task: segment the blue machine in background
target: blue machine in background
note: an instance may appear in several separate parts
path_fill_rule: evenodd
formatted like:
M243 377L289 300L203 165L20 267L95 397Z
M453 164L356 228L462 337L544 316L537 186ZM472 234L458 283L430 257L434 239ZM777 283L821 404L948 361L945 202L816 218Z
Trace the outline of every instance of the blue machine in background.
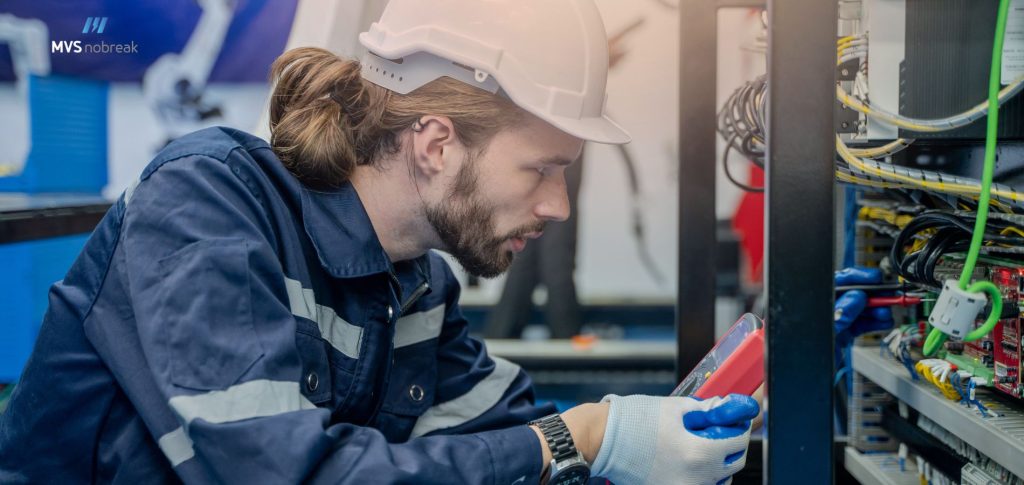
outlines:
M0 264L4 269L0 277L0 336L0 383L16 381L30 354L43 316L47 307L48 288L56 281L62 279L90 235L84 234L37 241L0 245Z
M108 129L108 82L59 76L44 76L30 75L27 83L30 133L30 150L23 169L18 173L0 178L0 192L23 192L27 193L68 192L99 194L107 183Z

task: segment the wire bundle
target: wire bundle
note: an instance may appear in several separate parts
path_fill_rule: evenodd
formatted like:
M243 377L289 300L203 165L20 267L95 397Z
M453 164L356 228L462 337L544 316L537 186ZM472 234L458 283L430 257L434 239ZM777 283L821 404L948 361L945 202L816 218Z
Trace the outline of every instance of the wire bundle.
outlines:
M765 154L765 124L764 120L766 97L766 76L762 75L753 80L746 83L731 94L718 114L717 130L724 140L732 147L758 166L763 167Z
M938 193L965 200L981 200L984 186L981 181L946 175L937 172L899 167L888 163L869 160L889 156L901 150L914 141L910 139L898 139L882 147L863 149L850 149L837 135L837 151L840 157L840 162L837 168L837 178L845 182L879 188L918 190ZM857 74L852 95L845 90L841 83L837 83L837 97L845 106L883 123L918 132L939 132L960 128L976 121L987 114L991 105L1000 106L1024 89L1024 76L999 91L997 84L988 99L961 113L938 119L920 119L903 116L869 104L866 96L859 94L867 91L863 86L867 65L866 60L868 52L866 35L842 37L837 43L837 65L856 59L861 60L861 68ZM996 206L1009 212L1009 206L1024 208L1024 196L1011 188L996 184L991 191Z
M858 157L838 135L835 140L840 161L837 167L837 178L841 181L879 188L920 190L935 193L949 195L973 204L980 198L984 188L981 181L937 172L899 166L892 164ZM990 193L992 197L991 201L996 207L1009 212L1011 207L1024 208L1024 195L1009 186L998 184L992 184Z
M943 285L935 275L935 268L942 256L951 253L962 253L969 249L975 222L975 218L963 213L957 214L932 210L923 212L912 219L902 228L891 249L890 261L897 274L912 283L938 288ZM986 225L984 240L991 243L1018 245L1024 245L1024 237L1008 235L1009 233L1022 231L1001 220L989 220ZM907 245L912 247L906 252Z
M949 378L952 371L953 367L949 362L938 359L922 359L917 362L914 367L923 379L938 388L947 399L955 401L960 400L962 396L956 389Z
M727 143L722 158L723 170L730 182L744 190L754 192L762 192L763 188L750 186L738 181L731 173L728 164L728 158L731 151L735 150L759 167L764 168L765 150L765 116L767 77L763 75L744 84L730 95L717 115L717 131Z
M837 98L847 107L884 123L908 130L925 133L941 132L956 129L970 124L987 115L991 100L986 100L963 112L939 119L921 119L904 116L870 104L863 96L852 95L845 90L841 84L837 83ZM858 35L841 38L837 43L837 65L859 58L863 66L868 53L866 36ZM1000 106L1024 89L1024 77L1020 77L997 93L997 104ZM866 69L862 69L858 72L855 86L862 83Z

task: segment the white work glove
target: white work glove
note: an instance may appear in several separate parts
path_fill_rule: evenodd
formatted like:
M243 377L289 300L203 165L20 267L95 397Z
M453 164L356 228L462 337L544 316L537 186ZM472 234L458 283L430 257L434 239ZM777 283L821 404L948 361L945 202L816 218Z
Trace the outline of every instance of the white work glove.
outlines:
M687 397L626 396L608 395L601 401L611 403L603 441L592 468L592 475L607 478L617 485L663 484L710 485L729 483L732 476L744 467L750 432L750 422L759 412L758 402L748 396L734 394L724 398L715 397L703 401Z

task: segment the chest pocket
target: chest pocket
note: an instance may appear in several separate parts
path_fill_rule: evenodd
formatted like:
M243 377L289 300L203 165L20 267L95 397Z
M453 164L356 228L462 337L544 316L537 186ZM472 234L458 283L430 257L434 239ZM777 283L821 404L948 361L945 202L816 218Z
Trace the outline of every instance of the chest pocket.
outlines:
M178 386L199 390L224 389L238 382L244 374L264 353L253 324L248 260L250 248L245 240L236 238L216 238L197 241L156 262L160 277L160 284L139 290L141 298L159 302L151 318L152 322L164 322L159 331L165 332L162 344L170 358L171 381Z

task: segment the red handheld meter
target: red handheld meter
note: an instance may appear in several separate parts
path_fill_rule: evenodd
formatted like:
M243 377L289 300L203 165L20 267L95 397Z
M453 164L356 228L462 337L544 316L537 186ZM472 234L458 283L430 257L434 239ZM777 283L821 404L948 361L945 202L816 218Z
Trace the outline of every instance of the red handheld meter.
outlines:
M692 396L704 399L715 396L725 396L731 393L750 395L764 382L764 326L761 320L753 314L747 313L742 316L716 344L670 395L675 396Z

